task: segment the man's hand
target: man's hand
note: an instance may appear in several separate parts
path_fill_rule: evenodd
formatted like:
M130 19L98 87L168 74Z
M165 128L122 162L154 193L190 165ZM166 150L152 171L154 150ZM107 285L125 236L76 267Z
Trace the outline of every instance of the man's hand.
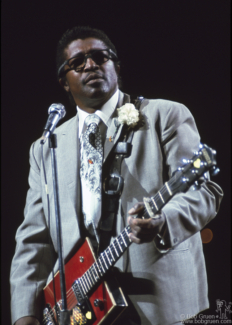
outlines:
M129 234L129 237L133 243L134 242L140 244L147 242L151 242L155 237L161 230L162 226L164 225L165 219L162 215L156 215L159 216L157 219L149 218L150 219L133 218L132 216L140 214L140 218L141 217L143 216L141 214L144 208L144 203L140 202L137 204L131 209L128 212L130 216L128 218L128 223L131 227L132 233Z
M32 316L25 316L27 317L23 317L19 319L15 322L15 325L40 325L40 323L37 318L36 318Z

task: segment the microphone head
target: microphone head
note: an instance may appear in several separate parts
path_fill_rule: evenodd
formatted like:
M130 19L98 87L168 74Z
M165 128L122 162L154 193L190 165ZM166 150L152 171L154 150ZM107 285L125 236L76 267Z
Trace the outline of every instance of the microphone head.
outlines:
M45 126L43 134L40 142L42 145L45 144L46 140L50 137L54 130L56 126L60 119L61 119L65 116L66 112L65 107L60 103L54 103L49 107L48 112L49 115L48 120Z
M48 114L52 114L51 113L56 111L59 114L60 118L60 119L64 117L66 115L66 111L64 106L60 103L55 103L51 105L48 110Z

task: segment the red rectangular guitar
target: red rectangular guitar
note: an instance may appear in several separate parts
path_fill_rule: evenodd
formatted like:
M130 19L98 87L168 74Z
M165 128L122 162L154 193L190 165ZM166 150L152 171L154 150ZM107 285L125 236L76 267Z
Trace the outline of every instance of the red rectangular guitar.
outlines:
M105 276L131 244L128 234L132 231L128 225L115 240L96 259L89 239L87 238L78 251L65 266L65 274L67 303L67 307L70 312L70 325L80 325L84 324L91 325L108 325L113 324L116 319L127 306L126 300L121 289L117 286L115 281L105 282ZM213 176L220 170L216 168L215 154L217 153L206 145L200 145L200 150L196 152L192 159L185 162L183 166L179 167L172 177L160 190L147 204L143 214L143 218L149 218L148 210L150 210L156 215L166 203L177 193L187 191L191 185L198 186L197 181L203 174L209 170ZM53 281L50 281L44 290L45 301L46 305L43 312L44 320L43 324L50 325L55 325L59 324L60 314L60 310L62 310L59 271L54 278L56 301L55 301L53 289Z

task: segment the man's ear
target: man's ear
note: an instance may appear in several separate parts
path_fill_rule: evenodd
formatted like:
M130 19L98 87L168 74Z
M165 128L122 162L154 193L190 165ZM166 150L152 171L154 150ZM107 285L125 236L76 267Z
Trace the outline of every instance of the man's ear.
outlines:
M65 91L69 92L70 90L69 84L68 83L66 79L62 78L59 79L59 84L60 84L62 88L64 88Z
M116 64L115 67L116 72L119 77L120 71L120 65L118 64Z

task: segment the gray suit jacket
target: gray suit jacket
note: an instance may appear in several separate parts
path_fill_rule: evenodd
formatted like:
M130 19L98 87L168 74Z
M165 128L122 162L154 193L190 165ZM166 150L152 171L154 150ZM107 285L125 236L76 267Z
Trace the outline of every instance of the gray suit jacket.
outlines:
M219 186L208 180L200 189L194 192L191 188L187 193L178 194L161 210L166 218L165 240L170 242L170 251L163 251L157 237L155 242L139 245L133 244L116 265L124 273L119 277L129 300L136 309L135 314L142 324L171 324L180 320L181 314L193 315L208 307L206 271L200 235L200 231L217 213L223 193ZM193 117L184 105L174 102L159 99L157 100L144 100L141 107L145 125L134 133L132 155L123 161L121 172L125 182L117 217L117 230L118 234L126 225L127 211L136 203L146 197L154 196L168 178L182 163L183 158L190 159L198 148L200 139ZM41 159L40 139L32 145L30 152L30 161L29 188L26 201L24 221L17 231L16 238L17 244L11 270L12 322L26 315L33 315L41 319L43 287L51 278L52 261L51 252L56 257L57 243L53 196L52 174L49 149L47 143L44 146L44 156L51 206L51 235L53 247L49 248L49 241L47 213L48 209ZM76 251L82 242L79 228L81 213L79 166L78 115L56 129L58 141L57 158L64 256L67 261ZM108 129L104 149L105 160L122 131L120 127L113 143L108 140L115 130L113 118L117 117L116 113L111 118L112 122ZM120 92L119 107L130 100L129 96ZM55 272L58 268L56 263Z

